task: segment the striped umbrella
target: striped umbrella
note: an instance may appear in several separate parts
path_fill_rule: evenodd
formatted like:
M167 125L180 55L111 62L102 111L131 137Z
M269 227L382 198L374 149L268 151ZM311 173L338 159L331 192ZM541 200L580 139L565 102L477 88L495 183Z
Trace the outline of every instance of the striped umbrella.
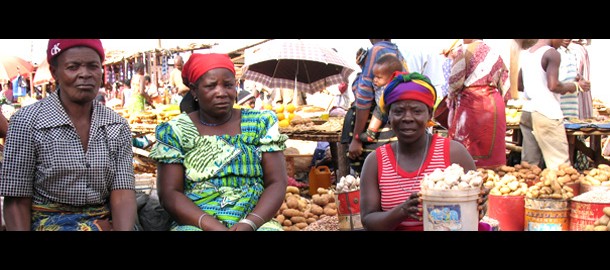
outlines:
M319 92L329 86L345 82L350 74L354 71L346 61L333 49L302 40L287 40L275 39L246 50L244 62L242 79L257 82L269 88L282 88L293 89L310 93Z

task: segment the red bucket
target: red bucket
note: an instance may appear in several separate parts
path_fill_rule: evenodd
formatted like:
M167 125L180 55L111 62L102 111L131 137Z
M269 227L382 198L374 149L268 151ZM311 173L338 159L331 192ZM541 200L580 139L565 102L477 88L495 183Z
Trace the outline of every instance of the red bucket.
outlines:
M362 230L363 228L360 215L360 190L356 190L349 192L336 194L337 197L335 201L338 203L337 208L338 208L339 228L341 230Z
M584 231L584 228L588 225L593 225L595 221L602 217L604 215L603 208L610 207L610 203L589 203L585 202L571 201L570 206L570 218L569 231Z
M524 229L525 205L524 196L507 196L491 195L488 196L488 210L487 215L499 222L500 231L523 231Z

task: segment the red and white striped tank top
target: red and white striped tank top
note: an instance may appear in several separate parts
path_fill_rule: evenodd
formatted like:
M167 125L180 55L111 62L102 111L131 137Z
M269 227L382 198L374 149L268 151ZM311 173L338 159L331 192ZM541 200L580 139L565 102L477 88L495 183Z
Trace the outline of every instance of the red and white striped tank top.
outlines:
M418 171L410 172L403 171L401 168L396 168L396 162L395 155L389 143L376 149L377 160L379 169L378 171L379 187L381 195L381 207L383 211L388 211L407 200L412 193L420 191L420 184L425 174L431 174L436 168L445 169L451 164L450 159L450 140L435 134L433 137L432 142L427 154L420 173ZM423 223L414 219L408 218L399 225L395 230L423 230Z

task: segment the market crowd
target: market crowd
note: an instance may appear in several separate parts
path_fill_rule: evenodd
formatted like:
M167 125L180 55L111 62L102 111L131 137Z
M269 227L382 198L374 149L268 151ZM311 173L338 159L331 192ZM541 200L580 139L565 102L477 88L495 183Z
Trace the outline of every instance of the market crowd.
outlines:
M5 141L0 174L0 196L4 196L3 215L7 230L129 231L135 229L138 216L130 123L110 108L116 106L128 108L130 112L140 112L158 104L180 105L181 115L155 126L155 143L149 156L157 162L157 186L160 206L171 218L167 231L266 231L283 230L274 215L282 205L287 184L287 176L283 153L288 137L280 132L278 116L263 107L265 102L288 104L295 98L302 104L306 97L288 91L249 87L237 78L233 61L225 54L192 54L186 62L177 55L167 85L159 84L157 79L146 74L143 64L136 64L130 80L104 84L103 63L106 56L100 39L49 39L47 57L56 87L48 96L15 112L8 120L0 114L0 135ZM502 58L501 53L481 39L457 40L440 53L408 52L403 54L390 39L371 39L371 47L356 51L355 62L362 70L351 79L326 90L337 98L332 111L345 119L341 139L347 147L352 173L362 178L362 220L366 230L422 230L419 188L424 175L457 163L465 169L494 168L507 164L505 137L507 127L505 110L508 100L523 99L523 113L519 124L523 135L523 150L519 159L544 168L556 168L561 164L570 163L564 121L568 118L590 119L596 117L591 100L586 40L557 39L515 40L520 52L518 74L511 73L512 63ZM432 133L442 116L447 137ZM487 190L482 191L478 209L484 216ZM13 102L15 91L3 90L3 97Z

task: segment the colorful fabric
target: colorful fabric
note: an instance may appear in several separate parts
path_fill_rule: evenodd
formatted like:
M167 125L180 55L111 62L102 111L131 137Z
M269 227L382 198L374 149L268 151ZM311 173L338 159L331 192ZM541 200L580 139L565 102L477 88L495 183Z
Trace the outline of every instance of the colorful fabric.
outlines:
M131 79L131 84L130 86L131 90L131 94L129 98L129 102L126 106L129 112L131 117L135 117L139 112L145 111L146 99L141 92L141 81L142 75L135 73Z
M161 163L179 163L184 165L185 169L184 189L185 195L206 213L213 216L229 228L251 212L256 205L264 189L263 184L262 153L267 152L283 151L286 147L285 143L288 138L285 134L280 134L277 117L272 112L248 109L241 109L241 133L234 136L227 135L217 136L201 136L188 115L184 113L167 122L159 124L156 129L156 138L158 143L154 145L149 157ZM262 226L257 230L281 230L281 224L271 221ZM174 223L171 229L175 231L190 230L201 230L196 227Z
M383 94L379 106L385 114L389 111L389 106L393 103L402 100L416 100L425 104L430 108L434 108L436 100L436 90L432 84L428 77L416 72L409 73L401 72L395 73L393 79L388 84Z
M451 75L448 82L449 86L449 95L450 99L455 99L461 90L470 86L492 86L502 91L501 94L503 96L510 86L509 71L504 62L497 51L491 49L491 47L481 41L476 41L470 44L458 46L452 64Z
M110 210L107 205L94 207L86 207L82 208L59 204L45 204L43 205L32 205L32 212L31 229L34 231L108 231L112 230Z
M505 140L504 135L506 131L506 115L503 97L510 86L508 69L500 55L483 41L475 41L469 44L458 46L452 65L451 75L449 79L449 93L447 101L449 111L448 124L448 138L455 140L463 144L475 160L476 167L492 167L506 164Z
M23 76L19 75L12 81L13 88L12 91L13 98L12 102L16 98L25 96L28 94L29 88L28 90L28 85L25 78Z
M449 121L448 138L458 141L464 145L475 161L475 165L480 168L488 168L506 165L506 152L505 139L506 127L505 106L504 101L500 93L494 88L486 86L476 87L470 86L460 92L459 106L449 111Z
M182 76L184 84L188 85L193 84L203 75L208 71L212 69L219 68L225 68L229 70L235 75L235 71L234 64L231 60L227 54L212 53L206 54L195 53L190 56L188 61L184 65L182 71Z
M129 99L129 104L126 106L131 116L135 117L139 112L143 112L145 109L146 100L144 96L140 93L137 91L133 91Z
M389 143L376 149L378 173L378 182L380 190L381 211L389 211L406 201L412 193L420 191L421 182L426 174L430 174L436 169L445 169L451 164L450 155L450 141L446 138L441 137L436 133L432 139L431 147L429 148L424 162L420 171L407 172L397 166L396 155ZM397 226L396 230L419 231L423 231L423 223L411 218L407 218Z
M53 58L60 54L60 53L73 47L79 46L83 46L88 47L96 51L100 56L102 64L105 59L105 54L103 46L100 39L49 39L48 43L47 52L47 59L48 63L51 63Z

